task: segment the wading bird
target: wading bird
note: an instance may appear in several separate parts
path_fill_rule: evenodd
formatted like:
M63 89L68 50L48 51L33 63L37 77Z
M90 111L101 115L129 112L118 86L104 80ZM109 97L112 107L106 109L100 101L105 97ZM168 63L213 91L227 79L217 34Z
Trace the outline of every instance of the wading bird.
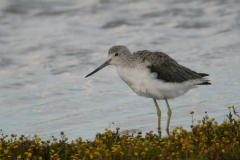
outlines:
M166 54L161 52L151 52L147 50L138 51L132 54L131 53L128 48L122 45L115 45L109 49L108 54L108 60L95 70L86 76L85 78L90 76L105 67L109 65L114 65L117 67L118 73L122 80L137 94L144 97L152 98L155 104L157 110L158 120L158 128L160 131L161 123L161 111L158 105L156 100L165 100L166 104L168 108L168 117L166 130L169 135L169 125L172 112L168 103L168 99L172 99L182 95L189 91L192 88L196 87L196 85L211 85L210 80L202 77L208 76L208 74L202 73L198 73L184 66L177 63L176 61Z

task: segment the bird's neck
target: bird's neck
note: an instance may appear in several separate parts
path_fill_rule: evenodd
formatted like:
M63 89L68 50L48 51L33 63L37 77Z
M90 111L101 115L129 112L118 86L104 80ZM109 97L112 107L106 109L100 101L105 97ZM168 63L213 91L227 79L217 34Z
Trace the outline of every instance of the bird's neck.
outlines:
M134 55L130 54L124 57L123 58L121 64L120 63L117 67L132 68L136 66L138 63L139 65L139 61Z

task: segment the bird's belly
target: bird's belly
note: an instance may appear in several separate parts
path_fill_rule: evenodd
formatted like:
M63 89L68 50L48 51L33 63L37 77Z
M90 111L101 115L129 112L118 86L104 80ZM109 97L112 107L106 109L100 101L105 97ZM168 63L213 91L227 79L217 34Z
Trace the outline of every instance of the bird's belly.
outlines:
M178 83L170 83L164 82L161 80L157 79L157 73L152 73L151 74L149 70L123 68L118 68L118 71L119 75L124 82L128 84L128 85L134 92L140 96L157 99L160 100L166 98L170 99L175 98L186 93L188 91L195 86L194 84L190 82Z

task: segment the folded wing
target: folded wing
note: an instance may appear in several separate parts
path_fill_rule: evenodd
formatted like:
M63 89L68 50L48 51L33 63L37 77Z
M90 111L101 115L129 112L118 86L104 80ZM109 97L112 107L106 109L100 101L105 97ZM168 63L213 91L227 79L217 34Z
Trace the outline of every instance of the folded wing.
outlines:
M148 61L152 64L149 68L151 72L156 72L158 75L158 79L162 80L166 82L175 83L181 83L185 82L189 80L199 80L199 84L197 85L207 85L211 84L208 79L202 78L209 75L205 73L198 73L186 67L179 64L173 59L166 54L161 52L150 52L146 50L142 50L144 51L139 51L134 53L135 56L138 57L142 58L143 61Z

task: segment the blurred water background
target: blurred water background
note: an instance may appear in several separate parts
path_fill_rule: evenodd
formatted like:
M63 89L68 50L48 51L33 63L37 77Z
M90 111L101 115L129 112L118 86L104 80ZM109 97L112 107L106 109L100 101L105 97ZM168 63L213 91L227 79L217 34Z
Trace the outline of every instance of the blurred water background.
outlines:
M119 126L122 131L128 129L146 132L152 130L157 134L157 115L153 100L137 96L118 76L116 67L112 66L105 68L96 74L86 79L84 77L104 62L107 58L108 49L112 46L118 44L126 45L132 52L140 50L161 51L166 53L183 65L199 72L208 73L212 82L212 86L201 86L192 90L184 96L169 101L173 113L171 121L170 128L181 126L190 131L191 119L190 111L194 111L194 124L205 115L206 110L210 118L215 117L220 124L224 119L224 115L228 112L227 106L234 105L240 108L240 0L151 0L147 1L141 0L89 0L85 1L73 0L0 0L0 113L0 127L4 134L20 134L31 135L35 133L45 139L49 139L53 135L58 138L60 131L64 131L68 138L72 140L80 136L85 140L88 139L93 140L97 132L104 132L104 128L108 128L110 123L115 122L109 126L112 131ZM164 101L157 101L162 111L162 127L166 128L167 118L167 108Z

